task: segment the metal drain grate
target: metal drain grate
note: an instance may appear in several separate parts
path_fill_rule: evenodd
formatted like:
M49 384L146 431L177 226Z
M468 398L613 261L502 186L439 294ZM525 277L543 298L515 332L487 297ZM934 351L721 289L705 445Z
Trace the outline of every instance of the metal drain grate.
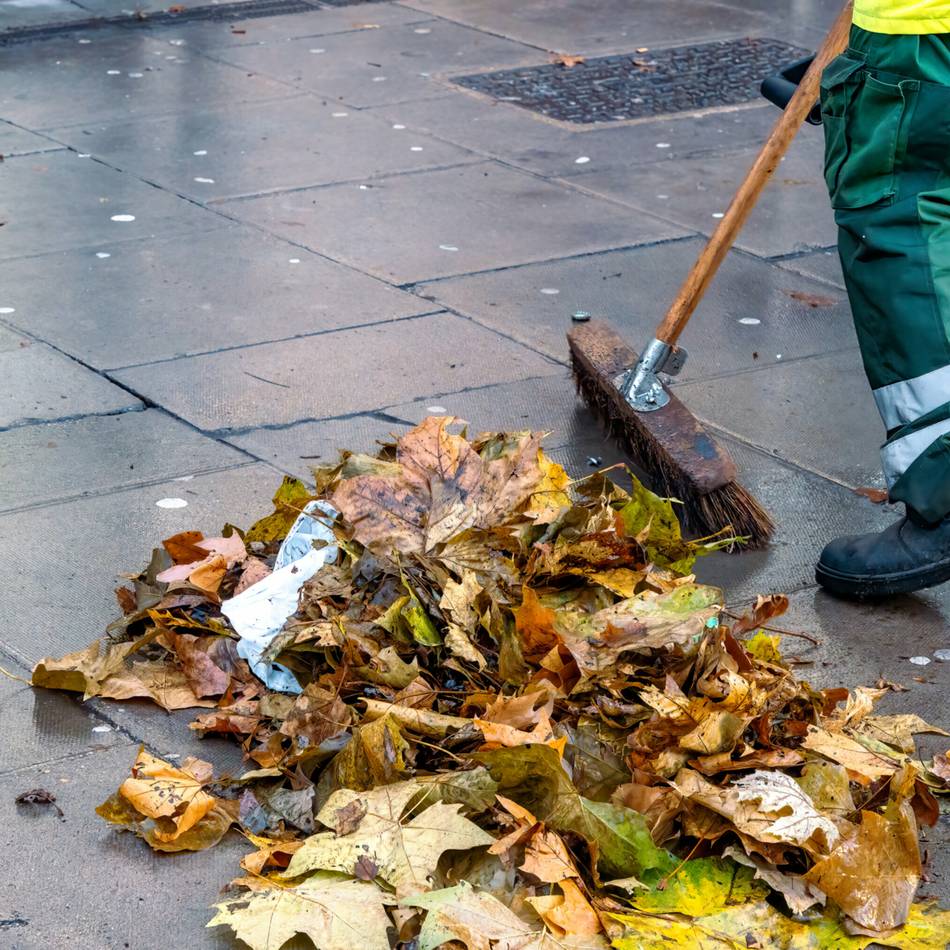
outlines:
M758 98L758 87L764 77L805 54L803 49L774 39L746 38L595 58L569 68L556 64L456 77L452 81L464 87L539 112L551 118L574 123L611 122L742 103Z

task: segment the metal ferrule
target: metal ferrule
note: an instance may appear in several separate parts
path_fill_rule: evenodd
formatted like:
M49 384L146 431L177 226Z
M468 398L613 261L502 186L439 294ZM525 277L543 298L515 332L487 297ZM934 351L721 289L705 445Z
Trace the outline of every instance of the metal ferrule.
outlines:
M654 338L645 348L637 364L618 377L615 382L621 395L635 411L646 412L653 411L663 407L669 402L670 397L657 375L662 371L674 350L671 345Z

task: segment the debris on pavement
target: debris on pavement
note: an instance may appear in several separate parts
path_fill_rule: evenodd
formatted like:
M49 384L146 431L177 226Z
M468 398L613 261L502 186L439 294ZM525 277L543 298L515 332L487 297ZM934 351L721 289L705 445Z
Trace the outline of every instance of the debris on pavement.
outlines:
M584 56L552 52L551 57L552 63L570 69L578 65L585 63L586 59Z
M874 504L885 504L888 500L888 493L886 490L872 487L858 487L853 490L855 494L864 497Z
M65 820L65 814L56 802L56 796L51 792L42 788L36 788L17 795L15 799L15 804L28 804L49 805L56 811L61 820Z
M287 477L274 498L274 512L243 532L229 524L216 539L186 531L163 541L146 568L116 593L123 615L87 650L36 664L33 684L119 700L148 697L166 709L199 707L191 729L239 741L248 765L241 775L215 777L209 763L189 757L176 766L141 748L128 776L97 813L161 851L204 850L236 827L252 845L209 926L228 926L252 950L275 950L302 933L320 950L609 948L943 946L950 938L950 912L914 899L924 875L917 830L940 816L936 795L950 794L946 755L924 763L914 747L917 733L949 734L915 715L876 712L887 686L817 690L794 676L781 653L782 634L764 629L789 603L781 594L762 597L739 617L726 615L722 590L695 582L693 562L733 538L683 539L673 503L652 494L635 480L625 489L599 471L574 480L542 451L540 433L506 432L468 436L451 417L431 417L373 456L343 451L337 465L314 469L315 488Z

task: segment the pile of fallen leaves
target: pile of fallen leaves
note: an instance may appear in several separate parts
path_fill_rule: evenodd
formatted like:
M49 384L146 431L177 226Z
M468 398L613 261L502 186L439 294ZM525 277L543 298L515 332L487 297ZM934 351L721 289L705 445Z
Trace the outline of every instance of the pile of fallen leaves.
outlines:
M795 678L764 625L786 606L783 597L762 598L747 615L728 625L720 590L694 583L693 559L724 542L683 540L672 505L634 482L628 492L600 473L574 482L542 453L537 433L455 434L452 419L431 418L375 456L343 453L338 466L315 471L315 489L287 478L275 497L275 511L243 533L231 525L217 538L190 531L166 539L147 569L117 592L124 615L87 651L36 665L34 684L120 700L147 697L167 709L205 706L190 728L236 738L248 762L244 775L214 778L210 765L192 758L174 766L142 750L120 789L97 811L164 852L212 847L234 826L254 845L210 926L227 925L254 950L276 950L296 934L306 934L319 950L594 948L778 948L943 947L950 938L950 913L913 900L922 875L917 825L935 823L939 810L933 793L950 791L950 768L942 755L926 766L915 757L914 733L938 730L912 715L878 715L873 708L883 689L816 690ZM305 509L332 530L332 557L301 587L298 604L265 655L301 688L296 694L268 689L238 652L240 638L221 611L223 601L268 579L282 541Z

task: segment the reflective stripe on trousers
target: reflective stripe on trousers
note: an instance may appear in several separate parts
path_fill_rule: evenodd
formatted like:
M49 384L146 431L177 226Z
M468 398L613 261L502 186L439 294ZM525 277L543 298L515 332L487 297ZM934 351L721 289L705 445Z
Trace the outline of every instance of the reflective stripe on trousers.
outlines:
M829 65L822 78L822 112L825 129L825 175L839 227L839 252L866 372L889 436L882 449L882 462L892 500L905 502L931 521L950 515L950 121L950 35L900 37L869 33L854 27L849 50Z

